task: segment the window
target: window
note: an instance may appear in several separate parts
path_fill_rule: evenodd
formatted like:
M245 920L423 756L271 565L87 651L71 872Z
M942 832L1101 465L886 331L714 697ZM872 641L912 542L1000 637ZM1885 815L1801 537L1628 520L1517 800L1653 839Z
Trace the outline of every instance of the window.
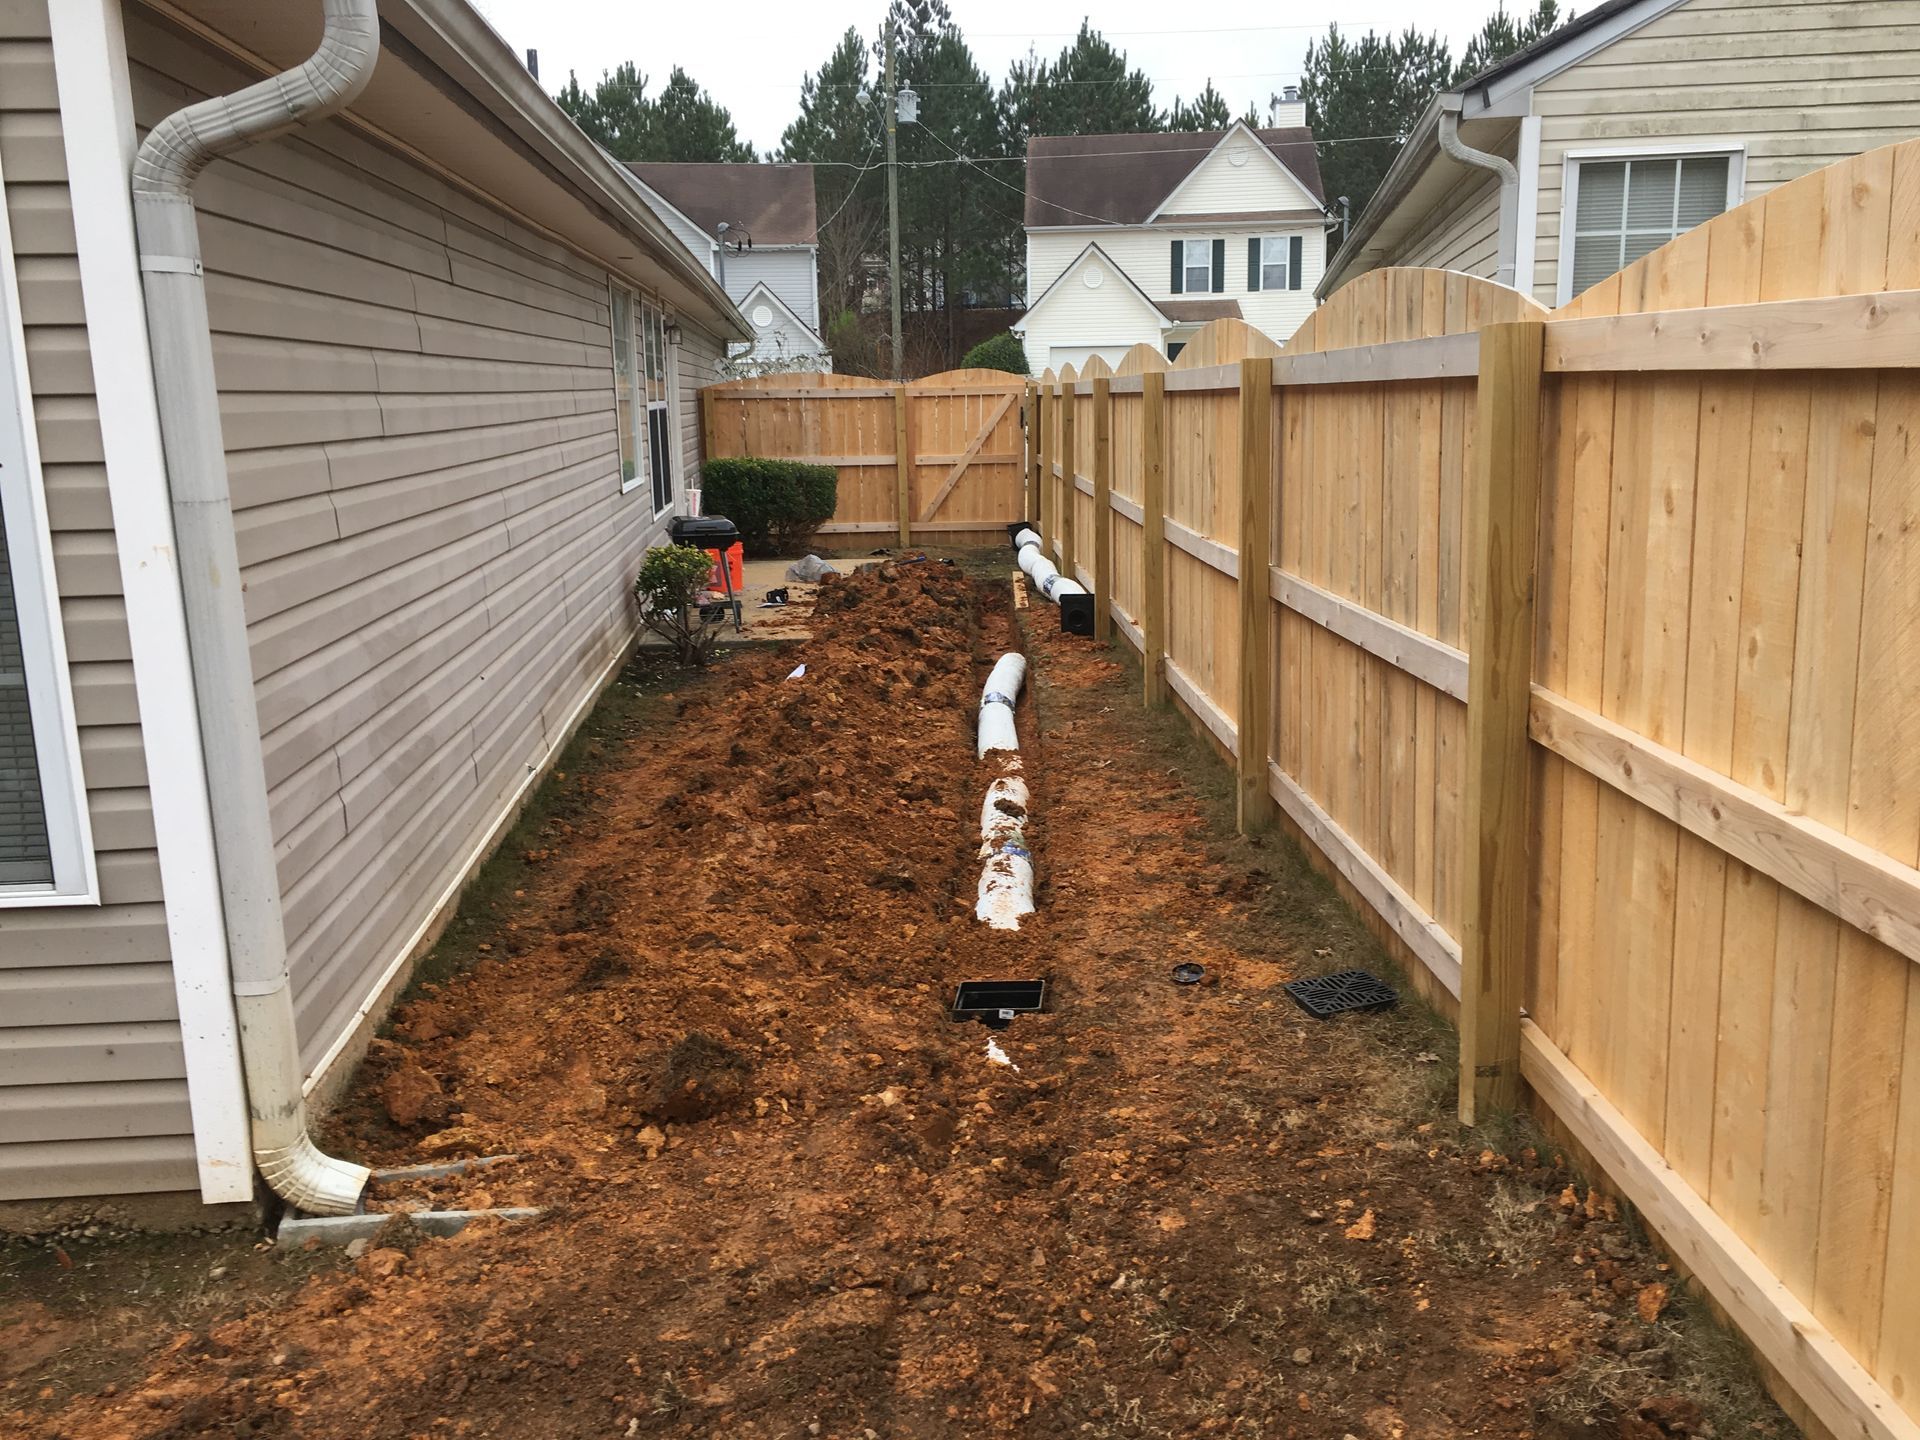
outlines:
M644 391L647 425L647 441L654 513L658 516L672 505L674 488L671 461L668 361L664 319L661 311L650 302L643 302L641 339L644 362Z
M1225 289L1225 239L1207 240L1195 239L1171 241L1171 293L1220 293Z
M95 887L84 792L80 779L78 744L53 584L52 556L30 430L31 398L24 390L23 340L18 326L13 271L0 251L0 905L92 903ZM0 248L8 243L0 226Z
M1742 177L1741 152L1719 152L1568 158L1567 233L1561 256L1561 301L1568 300L1673 239L1736 204Z
M673 457L675 452L670 415L672 378L664 312L651 301L616 287L613 291L612 319L616 409L620 448L622 493L648 482L655 516L670 508L674 497Z
M621 473L621 491L625 493L639 483L639 427L636 421L639 398L639 380L635 363L633 319L636 306L634 296L616 287L612 293L612 344L614 367L616 415Z
M1248 242L1248 288L1250 292L1301 289L1303 238L1296 235L1250 238Z

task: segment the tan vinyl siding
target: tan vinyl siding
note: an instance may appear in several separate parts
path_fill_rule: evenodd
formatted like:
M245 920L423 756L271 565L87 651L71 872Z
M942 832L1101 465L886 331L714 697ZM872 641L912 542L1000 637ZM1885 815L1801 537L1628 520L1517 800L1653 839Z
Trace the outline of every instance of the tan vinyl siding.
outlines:
M306 1064L316 1066L463 869L633 633L628 581L655 528L645 486L620 494L612 384L607 273L334 122L216 163L198 186L208 290L299 1030ZM144 126L190 97L246 78L137 11L127 18L136 114Z
M723 346L716 338L690 325L682 325L682 342L676 360L679 393L681 453L686 486L698 486L703 450L699 390L716 380Z
M1419 230L1401 244L1395 265L1431 267L1452 270L1491 279L1498 270L1499 181L1495 177L1476 187L1466 188L1455 204L1436 210Z
M90 810L104 902L100 907L0 909L0 1199L197 1189L197 1176L145 767L93 387L45 0L0 2L0 156L18 267L31 382Z
M1920 6L1887 0L1814 0L1691 0L1535 87L1534 112L1542 117L1538 242L1533 286L1538 300L1555 303L1561 234L1564 157L1566 150L1723 139L1746 142L1746 197L1750 199L1822 165L1920 133Z

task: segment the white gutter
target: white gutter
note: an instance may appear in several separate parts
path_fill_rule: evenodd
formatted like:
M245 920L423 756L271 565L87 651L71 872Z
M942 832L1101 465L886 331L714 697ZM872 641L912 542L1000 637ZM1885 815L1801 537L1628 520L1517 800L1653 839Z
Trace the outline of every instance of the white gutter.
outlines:
M231 977L248 1097L255 1162L272 1190L298 1209L311 1214L351 1214L369 1177L366 1168L325 1156L308 1135L278 880L214 365L192 183L213 158L327 117L351 102L370 81L381 46L376 0L323 0L324 30L319 49L306 63L226 96L216 96L175 112L153 128L134 160L134 215L156 392L211 808Z
M1467 146L1458 136L1458 124L1464 96L1457 92L1445 92L1439 98L1438 142L1443 153L1467 166L1492 172L1500 178L1496 283L1511 287L1514 283L1520 182L1515 166L1502 157Z

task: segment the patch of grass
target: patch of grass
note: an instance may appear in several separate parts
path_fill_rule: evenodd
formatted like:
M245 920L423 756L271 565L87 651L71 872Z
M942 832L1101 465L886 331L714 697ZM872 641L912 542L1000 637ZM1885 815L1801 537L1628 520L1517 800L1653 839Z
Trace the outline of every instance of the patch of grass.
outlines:
M1557 1227L1550 1203L1540 1192L1523 1190L1502 1180L1497 1182L1489 1201L1489 1216L1485 1229L1486 1246L1509 1268L1519 1270L1531 1268L1545 1257Z
M1375 1299L1366 1285L1360 1268L1350 1260L1311 1255L1297 1261L1294 1268L1295 1297L1302 1308L1312 1314L1330 1318L1350 1318L1370 1312L1375 1306Z

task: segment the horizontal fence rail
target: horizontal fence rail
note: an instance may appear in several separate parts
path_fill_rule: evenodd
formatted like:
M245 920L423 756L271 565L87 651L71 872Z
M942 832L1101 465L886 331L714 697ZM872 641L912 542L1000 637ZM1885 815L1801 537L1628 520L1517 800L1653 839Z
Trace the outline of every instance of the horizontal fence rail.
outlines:
M1285 347L1210 345L1191 366L1144 356L1040 377L1029 476L1042 539L1142 660L1144 701L1175 705L1236 770L1242 826L1261 826L1265 801L1344 890L1430 999L1462 1019L1462 1115L1506 1103L1520 1080L1645 1216L1770 1365L1791 1409L1837 1434L1920 1440L1920 696L1920 257L1896 216L1920 214L1920 141L1818 171L1689 233L1552 315L1510 290L1442 271L1378 270L1334 295Z

